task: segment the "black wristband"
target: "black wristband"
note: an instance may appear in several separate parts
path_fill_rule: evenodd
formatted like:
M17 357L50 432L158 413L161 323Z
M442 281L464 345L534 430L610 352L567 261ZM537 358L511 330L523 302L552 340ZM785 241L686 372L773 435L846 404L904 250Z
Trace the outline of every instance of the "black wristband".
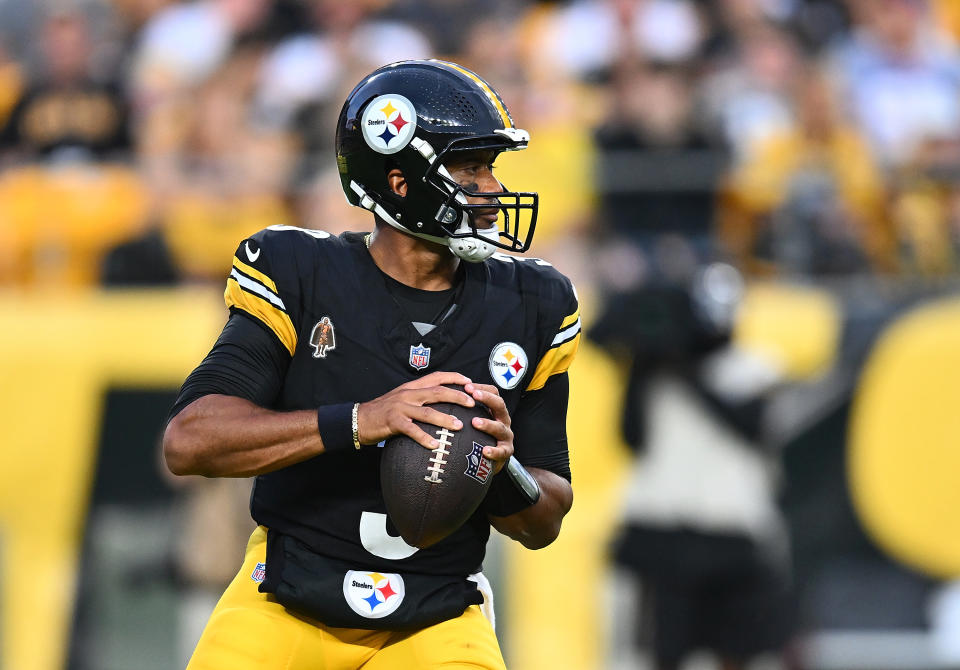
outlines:
M496 516L509 516L524 510L533 505L524 495L508 474L507 469L503 468L494 478L484 502L486 513Z
M317 408L317 419L318 431L323 441L325 452L336 452L354 449L352 422L352 414L354 403L342 403L344 404L326 405Z

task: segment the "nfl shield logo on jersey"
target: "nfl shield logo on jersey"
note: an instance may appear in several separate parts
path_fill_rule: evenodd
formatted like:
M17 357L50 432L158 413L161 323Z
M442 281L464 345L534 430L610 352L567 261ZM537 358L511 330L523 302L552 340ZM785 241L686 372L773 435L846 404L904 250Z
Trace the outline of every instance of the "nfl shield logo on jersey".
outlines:
M418 345L412 345L410 348L409 364L416 370L421 370L429 366L431 347L424 347L422 343Z
M266 564L263 562L258 562L253 571L251 575L251 579L256 582L259 583L263 582L265 578L265 572Z

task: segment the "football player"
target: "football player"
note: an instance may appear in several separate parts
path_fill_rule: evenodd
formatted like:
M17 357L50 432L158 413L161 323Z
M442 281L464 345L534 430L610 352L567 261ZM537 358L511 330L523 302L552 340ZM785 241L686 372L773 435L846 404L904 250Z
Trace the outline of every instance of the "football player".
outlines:
M211 352L185 382L164 434L164 456L173 473L225 477L256 476L250 511L259 526L249 540L243 566L215 609L191 660L190 668L378 669L447 667L504 668L494 631L489 586L481 571L490 526L534 550L552 543L572 502L565 421L568 395L567 371L580 340L579 304L571 282L546 262L497 252L528 250L536 223L537 194L510 191L494 177L494 160L500 152L526 149L529 134L516 127L500 96L478 75L452 62L404 61L380 68L362 80L347 98L338 121L335 156L348 202L373 212L374 233L334 236L322 231L275 225L239 243L224 295L231 314ZM381 446L388 437L404 433L431 450L438 442L414 420L455 431L463 427L457 418L426 406L436 402L487 406L492 417L472 421L491 438L482 450L494 479L485 501L470 520L446 538L424 549L408 545L391 529L379 486ZM512 454L527 467L528 489L521 488L508 473L523 473L511 459Z

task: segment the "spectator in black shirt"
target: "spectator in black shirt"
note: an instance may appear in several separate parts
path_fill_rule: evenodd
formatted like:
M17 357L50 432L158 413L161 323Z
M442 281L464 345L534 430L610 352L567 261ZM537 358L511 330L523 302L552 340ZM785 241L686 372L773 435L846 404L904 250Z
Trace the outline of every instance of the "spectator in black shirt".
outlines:
M600 218L615 237L631 242L646 253L651 253L663 236L676 237L691 245L700 257L706 257L712 228L716 182L725 162L725 155L697 126L693 113L693 99L687 75L682 67L629 62L614 70L612 104L604 120L595 132L598 160L597 182L600 188Z
M79 160L102 159L129 147L126 105L119 91L111 84L95 80L91 71L92 47L87 19L80 13L53 13L45 19L41 34L41 70L33 77L0 133L0 150L21 158L57 160Z

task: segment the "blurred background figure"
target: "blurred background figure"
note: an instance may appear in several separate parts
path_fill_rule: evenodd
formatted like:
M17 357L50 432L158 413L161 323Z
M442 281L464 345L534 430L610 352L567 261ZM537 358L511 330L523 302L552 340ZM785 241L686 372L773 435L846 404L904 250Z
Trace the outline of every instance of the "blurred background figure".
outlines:
M841 119L828 78L814 68L795 79L793 96L796 120L757 143L755 149L732 174L728 187L728 207L720 235L739 262L759 271L766 269L800 276L882 272L892 270L896 262L896 244L885 209L884 183L864 137Z
M560 267L579 287L588 341L578 357L569 423L577 500L556 546L521 557L493 544L487 570L497 574L498 630L510 668L579 670L742 667L817 670L905 670L958 668L960 551L960 496L953 398L960 396L960 306L960 2L946 0L0 0L0 366L6 383L0 415L7 429L0 499L0 668L11 669L169 670L183 665L177 649L192 646L190 619L203 619L219 580L236 572L243 529L219 510L224 500L246 495L245 482L172 487L157 471L155 444L172 396L225 318L221 288L237 241L268 225L294 225L337 233L370 225L344 202L331 142L336 117L350 85L378 66L404 58L445 57L481 72L510 102L516 124L531 131L530 151L498 157L497 173L507 186L539 191L541 206L533 253Z
M786 526L775 504L778 469L762 434L769 391L783 378L778 361L731 343L732 328L743 293L743 278L732 266L714 262L681 279L648 283L634 291L613 293L589 335L629 368L623 419L624 438L636 454L620 515L620 527L611 552L617 566L638 577L638 612L628 625L629 637L660 670L675 670L698 651L711 651L720 668L736 670L765 653L776 660L781 655L793 629Z
M851 3L854 25L851 34L834 49L835 70L851 115L864 130L878 158L886 164L898 164L908 160L924 141L956 137L960 123L960 105L957 94L960 83L960 64L952 38L936 23L932 5L928 0L857 0Z
M266 0L204 0L190 3L172 3L158 11L147 19L141 31L132 59L132 89L139 109L162 103L164 98L199 84L216 70L229 56L237 40L257 28L267 13L270 3Z
M39 30L39 61L19 100L8 116L0 135L0 150L7 152L7 158L43 158L49 161L88 161L115 158L129 149L127 105L113 73L96 62L97 54L86 16L77 11L60 10L46 14Z
M172 549L171 578L179 588L178 615L176 641L178 658L177 665L186 667L206 624L223 590L233 578L227 571L235 565L235 548L244 545L254 526L245 509L251 492L250 481L241 479L208 480L199 478L175 481L171 476L171 486L179 487L181 526L179 530L179 540Z
M704 78L701 91L707 122L731 147L736 157L741 160L749 159L760 143L771 135L790 126L795 113L790 98L791 88L801 64L801 55L795 36L759 12L759 3L740 3L740 13L752 5L754 12L747 12L743 21L722 23L713 47L717 54Z
M594 135L597 152L597 184L601 191L598 215L603 233L632 244L652 259L656 257L655 247L666 240L676 239L678 244L689 245L695 260L706 258L713 246L712 231L716 184L724 164L723 146L704 133L693 116L694 103L688 73L681 68L655 64L625 63L613 73L612 92L609 109ZM671 272L667 267L654 267L653 271L661 275Z

